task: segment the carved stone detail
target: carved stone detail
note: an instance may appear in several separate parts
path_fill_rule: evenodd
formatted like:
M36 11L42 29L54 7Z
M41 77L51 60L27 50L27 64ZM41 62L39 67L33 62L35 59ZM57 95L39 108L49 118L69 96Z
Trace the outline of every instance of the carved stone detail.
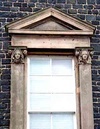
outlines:
M11 63L16 63L17 64L24 63L24 59L27 54L27 50L22 48L16 47L14 48L13 49L8 51L9 54L11 54Z
M75 54L78 59L78 64L91 64L91 58L93 54L93 48L76 48Z

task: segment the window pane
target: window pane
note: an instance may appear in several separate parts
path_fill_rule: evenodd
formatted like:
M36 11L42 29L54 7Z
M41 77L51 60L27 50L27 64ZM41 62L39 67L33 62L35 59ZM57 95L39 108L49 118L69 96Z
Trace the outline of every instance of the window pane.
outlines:
M40 77L36 76L32 76L34 77L30 77L30 90L29 88L30 91L28 92L35 93L51 93L51 80L49 76L38 76Z
M47 110L50 111L51 105L51 95L49 94L30 94L30 110L33 111L43 111Z
M75 112L75 95L73 94L52 94L52 98L51 103L52 107L52 111L64 111Z
M30 62L29 83L29 87L28 91L29 99L28 111L29 117L29 129L74 129L74 112L76 111L75 100L75 85L73 73L72 60L65 57L53 56L42 56L44 57L40 57L30 58Z
M53 75L72 75L72 60L68 59L70 60L66 59L53 59L52 62L52 69Z
M30 79L30 87L29 92L34 93L73 93L75 92L74 81L73 76L31 76Z
M52 86L51 84L52 89L52 93L74 93L75 91L74 81L73 76L53 76L52 79Z
M30 59L30 75L46 75L50 74L50 60L46 58L32 58L34 59Z
M73 111L74 113L75 109L75 98L74 94L30 94L30 110L33 111L62 111L60 112L67 111Z
M51 119L50 114L32 114L28 115L30 116L30 125L29 123L30 127L29 129L51 129Z
M66 113L63 114L53 114L52 117L52 122L53 126L52 124L52 129L74 129L74 124L73 115L75 114L69 113L66 114Z
M29 114L30 122L30 129L74 129L74 119L73 121L74 117L74 113L46 113L44 114Z

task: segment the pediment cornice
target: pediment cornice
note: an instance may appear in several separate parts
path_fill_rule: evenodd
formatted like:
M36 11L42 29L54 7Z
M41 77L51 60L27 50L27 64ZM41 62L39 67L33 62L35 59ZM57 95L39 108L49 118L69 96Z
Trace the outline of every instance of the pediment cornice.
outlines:
M7 25L6 26L7 29L9 33L27 34L46 34L53 35L51 34L57 35L61 34L62 35L92 35L94 33L95 27L92 25L79 19L73 17L67 14L66 14L59 10L54 8L48 8L43 10L42 10L26 17L11 23Z

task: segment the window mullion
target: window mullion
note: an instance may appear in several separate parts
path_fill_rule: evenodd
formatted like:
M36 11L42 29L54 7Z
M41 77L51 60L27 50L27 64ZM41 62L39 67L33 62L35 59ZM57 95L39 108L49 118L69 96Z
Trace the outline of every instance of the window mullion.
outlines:
M52 125L53 127L52 120L52 112L50 112L51 116L51 129L53 129L53 128Z

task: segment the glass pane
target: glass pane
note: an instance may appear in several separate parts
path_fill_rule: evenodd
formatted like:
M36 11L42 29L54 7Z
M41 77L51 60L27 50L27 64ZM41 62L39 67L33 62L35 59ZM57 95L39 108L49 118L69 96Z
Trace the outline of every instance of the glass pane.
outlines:
M31 93L51 93L51 80L49 76L45 77L47 76L42 76L38 77L32 76L34 77L30 77L30 89L29 89Z
M44 58L33 58L35 59L30 59L30 75L49 75L50 73L50 59Z
M28 115L30 116L30 125L29 123L30 127L29 129L51 129L51 118L50 114L32 114Z
M51 84L52 88L52 93L74 93L75 92L75 88L74 84L75 86L73 76L53 76L52 79L52 86Z
M64 112L62 111L66 112L64 111L70 111L74 112L75 110L75 98L74 94L30 94L30 110L33 111L59 111Z
M74 129L74 124L73 115L75 114L69 113L65 114L53 114L52 117L52 129Z
M74 81L73 76L40 76L38 77L34 76L32 77L31 75L30 80L30 87L29 92L34 93L73 93L75 92Z
M72 75L72 60L71 59L67 60L69 59L53 59L52 62L52 69L53 75Z
M75 112L75 106L76 108L75 103L75 98L74 94L52 94L52 104L51 102L52 107L52 111L68 111Z
M29 114L30 125L29 123L30 128L28 129L74 129L74 113L49 113L41 114L43 113L40 113L36 114Z
M51 105L51 95L49 94L30 94L30 110L33 111L47 111L45 110L50 111Z

